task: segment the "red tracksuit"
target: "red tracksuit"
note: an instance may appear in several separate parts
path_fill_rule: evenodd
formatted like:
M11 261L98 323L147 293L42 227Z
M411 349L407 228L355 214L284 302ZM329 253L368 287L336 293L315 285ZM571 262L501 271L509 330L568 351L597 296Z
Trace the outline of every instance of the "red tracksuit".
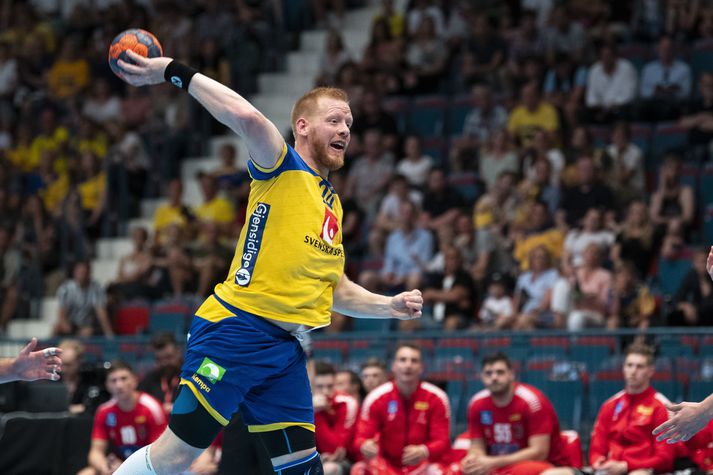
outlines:
M446 393L432 383L422 382L408 400L398 392L395 382L388 382L373 390L364 401L353 447L358 451L363 443L378 436L379 456L385 464L387 473L411 473L416 467L402 466L402 459L404 448L409 445L425 445L429 453L427 461L417 466L421 468L426 463L440 463L450 446L449 432L450 424L450 405Z
M592 435L589 457L591 465L601 460L627 461L629 471L637 469L651 469L657 472L667 472L672 470L674 457L674 447L664 442L657 442L652 434L653 429L668 419L668 412L664 405L666 398L651 387L638 394L629 394L624 391L617 393L603 404L596 419Z
M315 426L316 448L322 454L332 454L339 448L349 449L354 435L355 425L358 414L358 401L349 395L337 392L332 397L329 402L329 409L321 411L315 412Z

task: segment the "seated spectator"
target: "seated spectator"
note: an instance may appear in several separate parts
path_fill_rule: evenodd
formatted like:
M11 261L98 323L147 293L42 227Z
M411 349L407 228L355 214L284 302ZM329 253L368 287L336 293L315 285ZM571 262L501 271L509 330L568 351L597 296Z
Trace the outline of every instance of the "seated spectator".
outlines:
M88 62L81 54L84 50L79 37L75 35L68 37L63 41L59 55L48 72L46 80L50 95L59 100L75 97L85 89L90 82L91 76L90 68Z
M231 262L234 254L234 248L223 243L220 236L219 227L216 223L208 221L201 224L201 231L197 243L190 249L190 253L195 272L198 276L198 284L196 294L207 297L212 293L215 284L224 280L229 271Z
M128 300L135 299L155 299L160 297L162 293L160 285L162 280L160 271L155 268L153 255L148 242L148 231L142 227L137 227L131 232L134 249L128 254L121 257L119 263L118 274L116 278L107 289L108 294L116 294L119 298Z
M336 371L333 366L325 362L317 361L315 365L313 388L313 399L316 447L322 459L324 475L340 475L348 473L351 464L347 457L347 451L353 440L359 405L356 399L345 393L336 391L335 387Z
M359 374L352 370L343 369L336 372L334 386L337 391L348 395L355 399L360 405L366 394L361 381Z
M216 180L212 175L203 172L199 172L198 177L203 198L203 203L195 209L195 215L199 222L199 233L203 231L203 224L207 222L214 222L218 227L219 234L229 236L232 231L231 227L235 219L235 212L232 203L224 197L220 195Z
M473 219L476 236L476 242L477 256L471 272L476 282L482 282L485 277L493 272L511 273L515 265L510 250L510 244L504 232L508 223L512 219L517 202L514 186L517 175L511 172L502 172L498 178L495 187L479 198L475 205Z
M532 81L522 86L520 93L520 102L511 112L509 118L507 127L509 132L515 137L519 145L524 148L530 147L537 131L542 130L553 135L557 134L560 128L559 118L556 110L552 105L541 98L539 90L539 86L536 82Z
M621 264L625 258L635 264L639 275L644 276L649 274L654 251L654 228L650 220L648 208L643 201L634 201L629 204L624 219L619 228L615 243L611 250L610 257L615 266Z
M474 155L479 148L486 143L495 132L506 127L508 120L508 111L501 105L494 102L491 86L484 84L478 84L472 87L471 96L473 107L466 115L464 121L462 135L453 142L451 149L452 161L463 162L461 155ZM469 162L475 163L475 158L462 165L459 169L463 170L475 168Z
M499 330L511 328L514 322L515 310L512 297L508 292L505 276L498 273L494 273L489 277L487 285L487 293L480 307L478 314L480 325L485 329L492 329Z
M385 110L382 105L382 99L374 90L365 92L361 101L360 106L354 113L354 123L351 130L352 134L352 139L357 138L357 145L362 144L365 148L368 132L374 130L378 131L380 145L379 152L392 153L396 151L398 140L398 128L396 118L389 112ZM369 153L377 153L373 150L360 150L357 148L354 153L362 152L366 155ZM349 149L352 149L353 142L350 142ZM374 140L373 136L370 140Z
M533 57L542 57L545 52L545 42L542 33L538 30L537 19L537 13L533 10L525 10L521 12L520 20L520 24L513 36L509 41L508 62L508 69L512 75L520 75L520 68L526 59Z
M418 288L421 280L421 268L431 259L433 252L433 239L431 233L425 229L417 225L416 219L418 214L416 207L412 202L407 201L401 204L400 213L400 227L389 234L386 244L383 266L379 272L369 271L364 271L360 277L361 285L368 289L384 289L388 291L394 291L400 288Z
M20 285L20 275L22 263L22 257L21 253L13 243L13 237L10 230L0 226L0 300L3 302L0 305L0 335L6 332L8 323L15 314L19 297Z
M101 124L112 121L116 121L121 119L121 101L118 95L112 93L111 87L107 79L99 77L93 80L91 94L84 103L82 110L82 114L86 117L95 122Z
M372 29L369 41L364 51L360 65L360 71L347 71L346 77L342 76L338 82L347 82L352 73L360 72L364 75L361 79L364 87L364 96L362 100L362 105L366 98L366 94L371 93L385 96L403 93L402 73L403 69L405 43L403 38L393 37L390 32L390 28L386 21L382 19L372 24ZM359 139L362 134L353 130L352 138L358 141L350 143L350 149L354 143L358 149ZM356 118L355 123L357 131L368 130L367 128L361 129L359 125L360 119ZM370 76L372 85L367 90L366 77ZM358 117L360 111L356 110L354 117Z
M566 54L577 61L582 59L584 55L587 40L585 30L579 22L574 21L566 4L562 4L554 8L551 14L550 25L544 32L545 45L548 56L552 59L556 58L558 54Z
M691 260L692 267L682 281L672 300L674 308L672 313L668 317L668 326L713 326L713 284L706 268L708 256L708 249L701 248L696 250Z
M438 387L422 380L423 370L421 350L413 345L401 344L396 349L392 366L394 381L379 386L368 395L363 404L353 444L355 451L360 452L364 459L353 467L351 475L382 474L415 474L438 468L450 445L449 430L451 409L447 395Z
M154 335L151 340L151 346L153 351L155 366L141 380L139 384L139 390L147 393L161 403L166 414L170 414L180 381L180 373L183 362L182 351L173 333L164 332Z
M408 43L405 56L406 62L406 69L404 73L404 86L407 92L417 94L431 94L437 92L444 74L448 58L448 49L443 39L438 36L433 18L425 15L415 34Z
M106 338L113 338L111 323L106 307L106 296L101 284L91 278L91 268L88 261L79 261L72 266L72 278L64 282L59 288L57 292L59 303L58 319L53 331L53 335L74 335L85 337L96 335L100 330Z
M612 285L612 273L600 266L600 257L601 253L599 245L593 243L588 245L584 252L582 265L577 268L563 267L562 276L555 285L552 292L552 311L558 314L555 318L566 323L568 330L573 331L580 331L587 327L604 327L609 296Z
M477 253L475 238L475 234L473 228L472 215L466 210L461 210L455 221L453 233L452 244L459 252L463 260L463 265L469 269L475 261Z
M319 71L316 82L318 84L334 84L336 79L337 73L342 66L351 60L351 56L348 50L345 48L341 34L336 30L330 29L325 39L325 47L320 59Z
M599 122L605 122L614 119L626 118L629 113L629 107L636 97L637 73L630 61L618 57L616 46L610 43L606 43L600 47L599 60L591 66L588 74L586 96L585 100L592 120Z
M599 208L606 212L613 209L614 204L613 199L612 192L609 186L603 183L597 178L595 166L593 159L588 156L583 156L577 159L576 166L576 176L574 184L563 188L560 203L561 209L564 211L567 224L571 226L576 226L584 216L589 208Z
M536 159L528 175L522 180L518 186L518 193L524 202L520 205L526 209L535 202L540 201L546 204L549 214L554 215L559 207L560 195L559 179L554 183L552 179L553 175L551 162L547 158L541 157Z
M386 21L389 26L389 30L392 36L397 38L405 36L406 32L406 24L405 17L395 6L394 0L382 0L380 11L376 14L372 20L372 25L378 21Z
M548 178L551 186L557 188L560 186L561 176L565 166L565 157L561 150L553 145L552 137L547 132L540 130L534 135L532 145L529 149L525 150L525 154L522 167L524 173L527 178L534 178L536 174L535 166L538 161L544 159L548 161L550 165L548 169L549 174Z
M391 178L388 192L384 197L379 207L379 211L371 226L369 233L369 252L371 256L381 256L383 253L385 240L388 234L396 229L400 226L401 219L400 214L401 204L407 201L411 201L417 203L421 197L419 193L414 191L409 191L408 183L405 177L401 175L396 175Z
M423 290L424 305L432 305L432 319L441 325L444 330L451 331L467 328L473 319L474 311L472 303L475 299L474 285L471 276L463 269L463 261L459 251L454 247L448 246L445 251L445 262L443 272L438 272L426 275Z
M235 146L231 143L226 143L221 145L218 151L218 157L220 161L220 165L209 173L215 178L220 189L230 191L240 186L245 181L249 179L247 172L236 165L238 154Z
M418 29L425 18L430 18L434 24L436 35L441 36L444 32L445 21L443 13L439 7L435 5L429 0L415 0L406 15L407 27L407 36L411 38L417 34Z
M385 191L394 170L393 157L384 150L381 132L375 129L369 129L363 136L363 143L364 155L358 158L350 168L345 191L345 197L354 199L362 210L370 216L374 213L381 197Z
M515 234L515 244L513 252L513 258L519 265L521 270L525 271L529 269L529 254L531 250L537 247L542 246L546 248L554 260L559 260L563 254L564 234L562 230L554 225L548 211L546 203L540 202L534 202L527 210L527 214L523 219L528 220L523 224L524 228L521 232Z
M605 168L603 178L612 188L618 205L627 205L631 200L640 198L645 190L643 158L643 151L631 141L631 130L628 122L617 122L612 133L612 143L606 147L606 156L611 160Z
M463 474L496 474L515 473L525 475L536 475L549 468L566 465L567 461L560 436L559 424L555 411L547 397L534 387L523 383L516 382L511 363L507 356L500 352L483 358L480 377L486 388L475 394L469 402L467 416L468 428L473 442L468 453L460 463Z
M552 291L559 276L558 271L552 267L552 260L549 252L545 246L539 246L532 249L529 254L529 271L523 273L518 277L515 288L514 301L514 308L518 313L516 325L517 329L530 330L536 328L562 328L564 324L551 309L551 303Z
M446 173L443 169L435 168L429 172L427 184L424 190L423 201L423 211L421 214L420 220L427 229L436 231L445 227L451 226L457 217L459 208L464 204L463 199L457 191L453 187L448 184Z
M668 412L665 404L670 404L666 397L649 385L655 371L653 348L640 344L633 344L627 348L622 370L624 378L624 390L614 395L605 402L600 409L594 425L589 453L589 459L593 470L613 474L628 474L642 475L648 473L665 473L672 470L674 457L674 446L663 441L657 442L652 434L652 430L668 419ZM542 475L560 475L571 474L571 469L548 470Z
M100 387L96 386L94 381L87 377L87 373L83 371L84 361L84 346L79 340L71 339L63 339L57 346L62 349L62 364L61 381L67 390L69 402L69 412L73 414L93 414L98 404L102 403L108 400L109 396L103 388L103 381Z
M680 104L688 100L691 90L691 69L685 62L675 59L674 55L672 38L665 35L659 39L657 50L659 58L644 65L641 75L640 96L644 101L640 116L644 120L653 122L673 119L678 117L680 113Z
M166 234L169 227L175 225L181 231L189 231L189 226L194 225L195 217L191 210L182 202L183 185L181 179L172 179L168 185L168 201L158 206L155 212L153 220L153 224L156 235L156 242L161 245L165 244L167 240Z
M151 443L157 439L167 426L167 420L159 402L147 394L137 390L137 379L131 367L120 361L113 361L106 373L106 388L113 397L110 401L99 407L95 416L88 459L89 466L81 471L77 475L102 475L112 473L138 448Z
M185 238L179 226L175 225L169 225L165 234L165 243L160 249L158 254L155 259L156 266L164 272L168 273L171 291L174 297L179 297L185 293L194 291L196 287L196 283L194 277L194 268L192 260L185 242Z
M693 187L683 182L681 174L683 164L681 158L674 154L668 154L664 159L659 173L658 186L651 196L650 211L652 222L655 227L655 235L657 241L672 228L680 228L683 232L684 236L687 237L695 216L695 198Z
M610 291L607 315L607 329L630 328L636 328L642 330L649 328L656 309L656 301L647 286L640 282L636 267L628 261L624 261L614 272L613 283Z
M479 151L478 167L479 177L485 184L488 190L492 189L499 175L503 172L507 171L515 173L519 173L520 161L517 151L506 128L494 131L490 139L484 142Z
M587 80L587 68L574 61L571 56L565 53L558 53L555 57L553 66L546 73L543 86L544 99L556 106L566 110L573 105L577 108L584 97Z
M375 357L371 357L361 365L360 372L360 377L365 391L368 396L374 389L389 381L386 364L383 360Z
M461 59L460 74L461 80L466 87L478 83L486 83L495 88L500 86L501 75L500 70L504 63L507 53L507 44L499 34L492 28L489 18L483 13L479 13L472 16L469 23L470 32L465 42Z
M408 184L414 187L423 187L426 183L429 172L433 165L433 158L422 152L420 138L416 135L409 135L404 140L404 157L396 164L396 173L406 177Z
M695 98L691 100L683 115L678 122L678 125L688 131L688 142L696 156L702 161L706 161L710 157L708 147L713 138L713 73L707 72L701 72L698 83L698 93ZM713 15L710 15L712 21Z
M598 245L604 255L608 255L608 251L616 239L613 232L603 227L603 219L602 212L597 208L590 208L583 217L581 227L572 228L566 233L564 244L564 250L562 257L564 265L570 265L574 267L578 267L582 264L584 251L589 245L593 243Z

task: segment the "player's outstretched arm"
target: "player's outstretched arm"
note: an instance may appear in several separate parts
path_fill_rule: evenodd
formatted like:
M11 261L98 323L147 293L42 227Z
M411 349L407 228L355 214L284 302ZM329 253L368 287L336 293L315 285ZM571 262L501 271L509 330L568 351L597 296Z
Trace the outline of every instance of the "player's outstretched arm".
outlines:
M420 290L416 289L398 294L392 297L388 297L370 292L353 282L343 275L334 292L333 309L338 312L354 318L394 318L402 320L409 320L421 317L423 300Z
M0 383L4 383L14 381L32 381L40 379L50 379L55 381L59 379L57 371L61 369L61 349L53 347L45 349L41 351L33 351L37 344L37 339L33 338L20 352L16 358L0 359Z
M236 92L216 81L200 73L191 74L195 71L183 66L177 74L186 76L188 92L197 100L219 121L229 127L245 141L252 160L261 168L272 168L276 163L283 150L284 141L274 124L245 99ZM119 59L118 64L126 73L121 77L128 83L134 86L154 85L166 82L165 76L166 68L174 61L167 57L146 58L129 50L125 53L137 64L129 64ZM182 81L171 81L178 87L186 86Z
M670 413L671 413L668 420L654 429L653 434L657 436L658 441L666 440L670 444L682 441L687 441L706 426L713 417L713 393L706 398L706 399L699 403L683 402L676 404L667 404L666 406Z

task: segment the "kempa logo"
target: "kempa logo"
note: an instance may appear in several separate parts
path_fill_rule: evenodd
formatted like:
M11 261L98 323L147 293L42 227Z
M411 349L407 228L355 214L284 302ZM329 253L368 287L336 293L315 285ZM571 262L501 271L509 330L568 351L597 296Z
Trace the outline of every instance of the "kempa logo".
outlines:
M216 363L209 359L210 358L205 357L200 366L196 372L196 374L206 377L210 381L214 384L218 381L220 381L225 373L225 369Z

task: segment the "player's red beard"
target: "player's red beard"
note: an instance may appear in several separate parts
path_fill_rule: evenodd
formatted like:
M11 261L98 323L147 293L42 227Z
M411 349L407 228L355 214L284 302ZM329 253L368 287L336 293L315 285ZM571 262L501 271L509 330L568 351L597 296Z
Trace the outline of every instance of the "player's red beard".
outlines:
M335 157L328 154L329 145L318 138L312 135L310 142L310 147L312 156L317 163L317 164L325 167L330 171L335 171L341 168L344 164L344 154L341 154Z

